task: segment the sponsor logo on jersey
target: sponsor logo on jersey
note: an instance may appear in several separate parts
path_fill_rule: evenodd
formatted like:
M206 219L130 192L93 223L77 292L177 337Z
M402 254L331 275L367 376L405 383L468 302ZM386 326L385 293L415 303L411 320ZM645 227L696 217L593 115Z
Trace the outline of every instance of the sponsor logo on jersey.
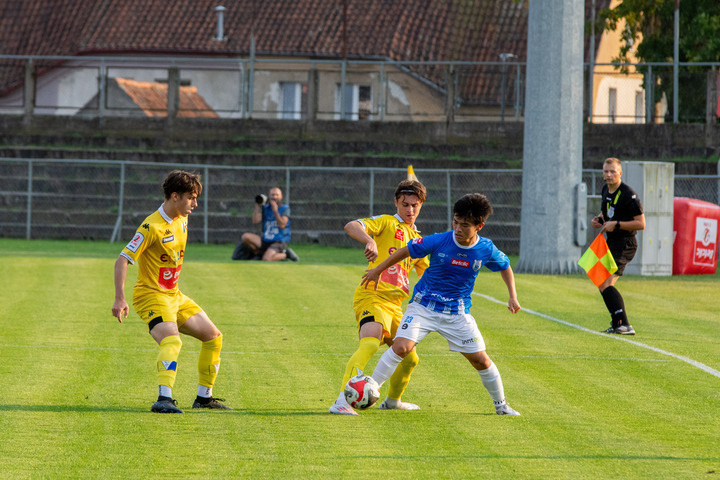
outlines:
M365 316L370 315L370 312L368 310L364 310L361 315L361 316Z
M479 260L475 259L472 268L475 272L479 271L482 265L482 260Z
M380 275L380 280L382 281L398 287L407 294L409 293L409 280L407 271L398 264L396 264L383 271Z
M165 235L170 235L172 234L171 230L167 229L166 228Z
M174 240L174 235L170 235L162 238L162 243L166 243L171 242Z
M475 343L477 343L479 339L479 337L476 337L474 338L462 340L462 344L465 345Z
M132 240L127 244L126 248L132 252L135 253L139 247L143 242L145 238L143 234L139 232L136 232L136 233Z
M465 257L466 259L467 255L463 253L459 253L458 251L457 255L460 257Z
M391 256L397 249L396 247L390 247L388 251L388 252Z
M143 228L147 230L149 230L149 225L150 224L146 223L142 225L142 229Z
M451 265L460 266L465 268L469 268L470 266L470 262L466 260L463 260L455 258L451 259Z
M179 252L172 252L172 256L166 253L163 253L160 257L160 261L164 263L168 262L172 262L176 264L180 262L180 260L182 260L184 256L184 250L180 250Z
M412 240L412 243L415 244L423 243L423 239L424 238L420 237Z
M158 284L161 288L168 289L173 289L177 284L180 272L182 265L178 265L178 266L174 268L168 267L162 267L159 269Z
M401 241L404 241L404 232L400 229L396 229L395 236L395 238Z

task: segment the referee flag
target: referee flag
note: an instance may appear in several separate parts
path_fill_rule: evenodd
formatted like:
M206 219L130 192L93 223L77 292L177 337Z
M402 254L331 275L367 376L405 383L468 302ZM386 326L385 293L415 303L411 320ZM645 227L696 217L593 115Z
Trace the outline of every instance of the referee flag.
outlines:
M593 241L585 253L583 254L578 263L586 272L588 276L595 285L599 287L603 282L615 272L618 268L612 255L608 248L605 238L601 232Z

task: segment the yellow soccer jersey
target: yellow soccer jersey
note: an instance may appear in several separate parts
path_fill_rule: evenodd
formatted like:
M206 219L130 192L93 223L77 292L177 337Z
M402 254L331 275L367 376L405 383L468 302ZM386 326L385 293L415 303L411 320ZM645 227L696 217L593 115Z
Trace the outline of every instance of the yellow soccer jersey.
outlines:
M421 236L417 230L405 223L399 215L381 215L369 218L359 219L368 234L373 236L378 250L378 256L375 261L369 263L368 268L373 268L397 250L407 245L410 240ZM417 275L421 276L429 264L427 258L415 259L407 258L398 264L392 266L382 272L377 290L378 294L392 301L399 303L409 296L409 273L411 269L415 268ZM374 285L367 287L357 286L356 295L367 289L374 290Z
M135 288L146 288L164 293L173 294L178 292L178 280L183 261L187 238L187 217L181 217L174 220L166 215L161 206L158 210L147 217L138 228L133 238L122 251L121 255L128 259L132 264L138 263L138 277Z

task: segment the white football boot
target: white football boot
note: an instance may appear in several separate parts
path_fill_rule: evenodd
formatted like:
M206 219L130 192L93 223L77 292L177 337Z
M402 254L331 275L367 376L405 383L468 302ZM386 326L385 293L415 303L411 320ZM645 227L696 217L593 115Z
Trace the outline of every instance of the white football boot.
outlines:
M340 392L338 398L329 409L329 413L333 414L348 415L358 415L358 413L350 406L345 398L344 392Z
M512 408L506 403L503 403L495 406L497 415L501 415L520 416L520 413L516 411Z
M407 402L404 402L386 397L385 401L380 404L378 408L382 410L398 409L403 410L420 410L419 406L415 404Z

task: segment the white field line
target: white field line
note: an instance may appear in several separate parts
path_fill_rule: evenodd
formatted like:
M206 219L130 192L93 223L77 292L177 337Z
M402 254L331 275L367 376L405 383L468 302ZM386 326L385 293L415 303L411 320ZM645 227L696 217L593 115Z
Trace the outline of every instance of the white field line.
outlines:
M603 332L596 331L538 312L529 309L523 308L522 311L558 323L589 333L629 343L685 362L714 376L720 378L720 371L717 370L693 359L680 355L649 345L630 339L622 335L607 334ZM507 303L493 297L475 292L472 294L492 302L504 305Z

